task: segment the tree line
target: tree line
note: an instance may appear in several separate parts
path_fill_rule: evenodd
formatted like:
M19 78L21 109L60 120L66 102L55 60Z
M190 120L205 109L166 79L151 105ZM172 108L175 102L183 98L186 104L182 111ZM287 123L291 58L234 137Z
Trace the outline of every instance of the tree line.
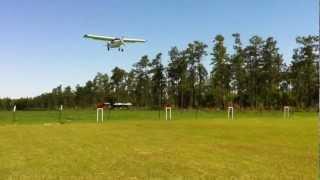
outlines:
M257 36L250 37L248 45L243 45L240 34L236 33L232 35L234 39L233 48L230 55L225 44L225 38L221 35L217 35L214 40L212 49L202 42L196 41L190 43L183 50L173 46L168 53L169 63L165 66L162 62L162 54L158 53L155 57L143 56L135 63L129 72L116 66L110 74L98 72L94 79L87 81L84 86L78 85L74 88L58 86L49 93L44 93L36 97L15 99L6 98L0 99L0 109L11 109L14 104L20 109L55 109L61 104L69 108L82 108L93 107L98 102L132 102L136 107L157 108L170 104L178 108L211 108L222 109L232 105L238 108L263 109L279 109L286 105L302 109L313 109L317 107L319 91L318 64L318 49L319 37L310 35L296 38L297 47L293 51L293 55L290 64L285 64L283 56L279 51L276 40L272 37L264 38ZM209 70L202 64L205 56L210 56L211 65Z

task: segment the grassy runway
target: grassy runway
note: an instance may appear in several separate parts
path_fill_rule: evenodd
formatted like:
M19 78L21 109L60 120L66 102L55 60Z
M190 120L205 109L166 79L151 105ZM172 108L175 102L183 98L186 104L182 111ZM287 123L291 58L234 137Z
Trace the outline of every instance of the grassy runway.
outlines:
M255 113L251 112L237 113L236 120L226 120L225 112L209 112L201 111L196 120L194 112L174 112L172 121L164 121L162 113L159 121L157 111L113 111L104 124L95 125L95 110L81 110L77 111L64 111L62 118L66 123L62 125L55 123L58 117L58 113L53 111L44 111L16 112L16 122L12 123L12 112L0 112L0 179L159 179L299 179L317 179L317 119L315 113L295 113L291 120L283 120L281 112Z

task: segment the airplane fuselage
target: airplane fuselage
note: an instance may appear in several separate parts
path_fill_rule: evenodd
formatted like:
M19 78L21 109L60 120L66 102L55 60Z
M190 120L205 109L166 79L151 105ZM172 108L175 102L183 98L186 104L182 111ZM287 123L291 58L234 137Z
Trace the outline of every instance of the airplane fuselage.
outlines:
M119 39L114 39L116 40L113 40L107 43L108 47L113 48L117 48L121 47L124 43Z

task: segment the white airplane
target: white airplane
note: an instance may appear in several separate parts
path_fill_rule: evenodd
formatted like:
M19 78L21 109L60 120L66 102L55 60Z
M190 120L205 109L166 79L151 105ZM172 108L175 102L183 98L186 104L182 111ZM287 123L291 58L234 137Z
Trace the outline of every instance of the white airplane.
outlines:
M102 36L90 34L86 34L82 37L91 39L96 40L98 40L106 42L107 49L108 51L112 48L118 48L119 51L123 52L124 49L121 47L123 46L127 43L142 43L146 42L145 40L141 39L126 38L122 37L122 38L107 36Z

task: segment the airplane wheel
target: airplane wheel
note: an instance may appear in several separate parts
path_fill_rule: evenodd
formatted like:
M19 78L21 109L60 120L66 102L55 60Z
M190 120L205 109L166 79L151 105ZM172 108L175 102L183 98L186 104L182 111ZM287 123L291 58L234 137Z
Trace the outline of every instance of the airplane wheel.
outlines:
M121 49L121 52L125 51L123 50L125 49Z

